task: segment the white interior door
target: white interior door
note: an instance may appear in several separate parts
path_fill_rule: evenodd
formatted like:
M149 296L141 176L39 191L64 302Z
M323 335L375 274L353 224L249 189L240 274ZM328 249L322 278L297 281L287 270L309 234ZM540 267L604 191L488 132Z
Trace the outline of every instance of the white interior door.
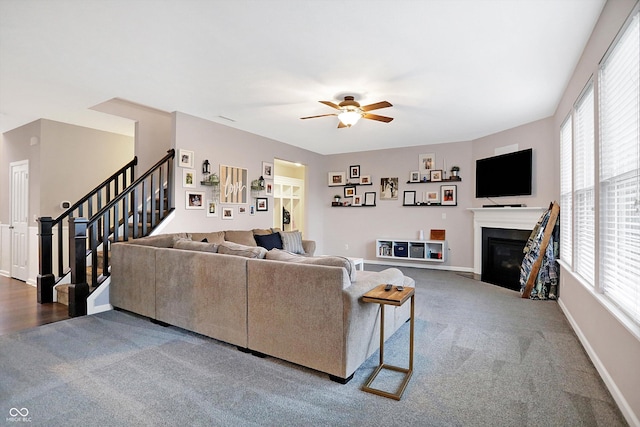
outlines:
M11 222L10 226L11 250L11 276L17 279L24 281L28 280L28 206L29 202L28 193L28 183L29 167L28 160L16 162L10 163L11 187Z

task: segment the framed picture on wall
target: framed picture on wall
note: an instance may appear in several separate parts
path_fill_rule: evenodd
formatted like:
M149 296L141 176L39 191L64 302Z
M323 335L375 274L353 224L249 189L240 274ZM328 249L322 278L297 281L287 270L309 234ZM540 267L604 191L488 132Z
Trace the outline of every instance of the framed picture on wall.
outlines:
M204 200L205 192L190 191L185 192L185 209L204 209Z
M409 182L414 183L420 182L420 172L418 171L411 171L410 174Z
M354 195L353 198L352 206L362 206L362 196L360 195Z
M457 185L441 185L440 190L441 206L457 206Z
M184 169L183 170L182 183L182 187L185 188L196 188L196 173L195 169L190 169L186 168Z
M215 200L207 200L207 209L206 216L209 217L218 217L218 209Z
M193 168L194 166L194 152L188 150L180 149L179 152L178 165L181 167Z
M360 178L360 165L351 165L349 169L349 178Z
M266 162L262 162L262 177L265 179L273 179L274 174L273 173L273 163Z
M404 191L403 196L403 206L414 206L416 203L416 191Z
M234 215L234 211L233 207L223 207L222 210L222 219L226 220L230 220L233 219Z
M433 182L437 182L442 181L442 170L431 170L430 173L430 181Z
M256 211L260 212L261 211L268 211L268 199L266 198L256 198Z

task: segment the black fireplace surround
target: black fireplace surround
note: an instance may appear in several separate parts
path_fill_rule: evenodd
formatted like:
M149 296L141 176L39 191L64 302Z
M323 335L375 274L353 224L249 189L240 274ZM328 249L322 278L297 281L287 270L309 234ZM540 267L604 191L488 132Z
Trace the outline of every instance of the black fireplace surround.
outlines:
M519 278L520 276L520 269L524 255L523 250L531 233L531 230L508 229L496 228L486 228L482 227L482 266L481 281L486 282L516 291L520 290Z

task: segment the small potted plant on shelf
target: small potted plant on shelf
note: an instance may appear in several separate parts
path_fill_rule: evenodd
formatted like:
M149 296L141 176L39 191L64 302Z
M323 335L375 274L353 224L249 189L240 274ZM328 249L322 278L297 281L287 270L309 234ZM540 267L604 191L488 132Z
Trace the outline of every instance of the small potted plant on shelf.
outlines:
M337 194L335 195L334 196L334 203L333 201L332 206L339 206L341 205L340 200L341 202L341 195Z
M452 166L451 169L451 175L453 179L458 179L458 174L460 170L460 167L458 166Z

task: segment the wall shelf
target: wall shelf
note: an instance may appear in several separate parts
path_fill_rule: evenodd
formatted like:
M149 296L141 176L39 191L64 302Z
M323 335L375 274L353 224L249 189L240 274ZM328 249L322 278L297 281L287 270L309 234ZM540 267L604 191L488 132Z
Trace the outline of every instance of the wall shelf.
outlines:
M376 239L376 256L379 258L401 260L410 260L428 262L444 263L446 259L447 249L447 240L423 240L401 239Z
M460 182L463 180L459 177L455 178L450 178L444 179L440 181L424 181L414 182L408 181L405 183L410 184L430 184L447 183L456 182Z

